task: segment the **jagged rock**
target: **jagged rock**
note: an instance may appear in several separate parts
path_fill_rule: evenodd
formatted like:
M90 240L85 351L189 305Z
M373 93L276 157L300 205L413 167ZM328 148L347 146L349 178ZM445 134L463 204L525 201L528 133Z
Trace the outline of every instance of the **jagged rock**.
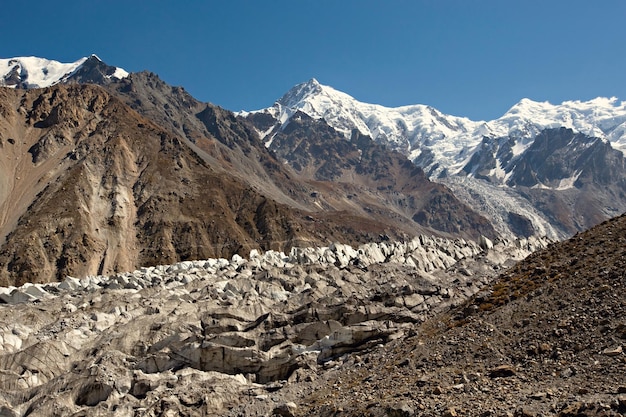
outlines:
M618 356L622 354L623 350L622 345L614 347L603 349L603 354L609 356Z
M516 370L513 366L509 365L501 365L496 367L489 370L489 376L492 378L504 378L513 376L516 374Z
M397 405L389 407L387 410L387 415L391 417L411 417L416 415L414 408L410 404L406 402L402 402Z

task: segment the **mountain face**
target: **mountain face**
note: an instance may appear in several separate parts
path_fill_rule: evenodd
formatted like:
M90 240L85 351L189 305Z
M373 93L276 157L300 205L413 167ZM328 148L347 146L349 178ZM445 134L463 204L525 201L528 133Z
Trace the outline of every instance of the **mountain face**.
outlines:
M316 120L299 111L273 136L271 148L279 158L287 162L298 174L319 184L333 183L345 188L345 203L365 208L368 213L390 213L384 217L397 218L400 224L415 223L451 234L464 235L466 231L475 231L486 236L495 237L495 232L488 221L470 210L453 195L447 188L428 180L422 170L411 163L405 156L375 143L355 129L351 141L346 141L341 134L321 120ZM319 197L324 198L324 193Z
M369 224L389 224L410 234L428 230L438 233L450 233L476 239L481 235L493 238L496 233L484 217L477 215L456 199L446 188L432 183L403 156L373 143L371 139L363 136L358 142L362 149L353 148L349 151L362 153L366 146L374 147L380 158L376 169L381 172L360 172L360 182L355 179L354 170L363 170L372 160L363 158L358 169L354 158L343 159L344 151L340 146L348 143L335 131L326 125L315 125L314 121L306 117L298 121L294 119L288 133L275 141L287 145L279 153L282 158L288 152L293 158L304 158L312 167L316 161L325 160L322 167L314 168L318 172L313 176L310 166L304 169L291 165L289 169L276 159L275 147L269 150L259 138L255 128L231 112L210 104L198 102L181 88L168 86L153 73L135 73L106 87L140 113L188 140L192 147L206 157L224 167L228 174L238 176L279 202L305 210L328 210L344 213L353 213L368 220ZM417 201L422 211L421 216L407 215L407 211L393 205L402 199L396 190L392 197L380 191L390 188L406 173L400 173L393 165L408 167L407 176L413 181L414 195L408 198ZM459 212L459 219L452 221L450 210ZM325 155L308 153L324 148ZM291 149L293 141L302 145ZM425 194L416 196L419 187ZM425 209L437 214L425 215ZM440 215L449 219L444 222ZM429 204L422 204L428 199Z
M562 238L625 211L623 157L622 150L626 149L626 105L615 100L600 98L586 102L572 101L556 105L523 99L499 119L486 122L446 115L429 106L419 105L391 108L359 102L348 95L312 80L296 86L269 108L240 114L254 124L268 147L281 155L275 140L297 115L304 114L314 119L322 120L349 141L354 130L372 137L375 142L402 153L431 177L451 188L455 194L474 209L492 221L498 232L506 236L536 234L545 234L555 238Z
M510 137L490 140L486 137L462 171L467 177L464 182L445 181L453 190L461 192L460 187L474 189L476 183L483 183L483 192L490 192L496 189L507 189L528 201L555 230L568 235L595 225L606 219L626 212L626 161L621 151L614 150L608 140L592 137L563 127L541 131L520 155L514 155L511 150L515 143ZM464 201L473 201L471 196Z
M25 78L13 88L0 88L0 168L3 172L0 187L0 285L53 281L66 277L105 274L186 260L247 254L253 249L287 250L293 246L323 245L333 242L357 243L425 234L478 238L497 236L488 221L457 200L446 187L429 182L421 170L402 157L361 136L350 151L363 157L330 161L325 169L295 170L281 162L273 151L266 147L252 125L229 111L196 100L180 88L167 85L152 73L139 73L117 78L119 71L92 57L72 67L46 66L59 69L53 87L21 90L34 85ZM317 166L320 155L309 156L294 150L308 167ZM345 142L338 133L328 130L340 154ZM292 138L307 127L293 124ZM407 178L397 185L394 177L399 175ZM350 175L359 179L352 184Z
M0 284L4 285L57 280L69 275L78 276L132 270L144 265L166 264L181 260L229 257L235 253L248 254L251 249L283 249L294 245L307 246L315 242L368 240L399 229L347 212L332 216L332 210L301 210L307 204L304 195L299 206L282 204L257 189L252 181L243 182L244 174L232 175L198 150L186 145L183 140L140 115L100 87L83 85L25 91L0 89L3 119L0 123L3 178L1 202L3 244L0 249ZM233 170L243 161L231 161Z
M275 242L297 239L295 231L300 229L293 217L293 212L264 197L237 179L218 173L173 135L138 114L100 88L92 86L73 86L27 91L1 90L4 115L2 126L3 163L2 232L6 239L0 251L0 279L3 284L54 280L69 275L83 275L135 269L140 265L167 263L181 259L196 259L213 256L227 256L261 246L263 241ZM298 234L306 239L307 231Z

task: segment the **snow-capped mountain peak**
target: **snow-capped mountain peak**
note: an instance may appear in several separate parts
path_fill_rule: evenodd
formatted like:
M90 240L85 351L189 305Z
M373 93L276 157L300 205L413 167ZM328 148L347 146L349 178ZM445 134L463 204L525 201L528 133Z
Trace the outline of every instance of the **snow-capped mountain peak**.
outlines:
M91 56L82 58L72 63L63 63L53 60L31 56L0 59L0 86L26 88L42 88L65 82L80 70L89 65L100 65L110 68L105 77L116 79L124 78L128 76L128 72L120 68L106 66L99 57L93 54Z
M322 93L323 88L319 82L313 77L311 80L297 85L291 89L282 97L277 101L280 105L289 108L297 107L301 103L314 96Z
M502 117L491 122L494 125L499 125L507 130L506 135L513 137L524 137L528 138L536 136L542 129L550 128L565 127L590 136L597 137L607 140L618 150L626 151L626 137L624 133L626 120L626 102L620 102L615 98L600 97L587 101L565 101L557 106L546 101L538 102L527 99L523 99L506 112Z
M474 121L467 118L448 115L428 105L418 104L393 108L360 102L347 94L312 79L292 88L269 109L239 113L251 121L264 139L266 146L277 151L284 141L278 140L281 128L285 132L295 114L301 112L317 120L322 119L349 141L355 128L376 142L404 154L430 177L446 184L468 204L494 222L500 232L527 235L535 233L561 237L600 218L621 213L626 205L626 199L614 198L623 195L623 185L614 179L626 172L623 154L626 150L626 103L613 98L600 97L586 101L565 101L559 104L523 98L500 117L489 121ZM570 207L573 195L599 203ZM544 199L551 192L569 194L563 199L554 193L555 203L546 204ZM576 218L575 222L551 224L557 218ZM616 183L614 191L605 191ZM594 194L596 188L604 191Z
M432 175L437 175L444 170L451 174L459 172L467 163L486 137L492 139L510 137L516 142L511 151L516 155L521 154L541 131L548 128L566 127L578 132L607 140L618 150L626 151L626 102L620 102L615 98L597 98L587 101L566 101L558 105L523 98L499 118L491 121L474 121L467 118L447 115L430 106L419 104L392 108L374 104L362 103L347 94L320 83L314 78L292 88L270 108L248 113L242 112L244 116L254 113L264 113L270 115L282 126L288 123L290 117L299 110L315 119L324 119L329 125L349 139L354 128L371 137L376 141L405 154ZM275 129L268 128L260 132L269 146Z

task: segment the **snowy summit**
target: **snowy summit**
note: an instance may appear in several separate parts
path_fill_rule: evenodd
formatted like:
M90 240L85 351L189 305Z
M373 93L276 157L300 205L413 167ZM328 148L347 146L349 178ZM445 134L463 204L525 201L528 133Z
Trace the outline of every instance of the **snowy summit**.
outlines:
M43 88L67 81L73 75L89 62L103 63L95 54L89 57L84 57L72 63L62 63L57 61L36 57L20 57L0 59L0 86L8 87L33 88ZM116 79L121 79L128 76L128 72L120 68L115 68L108 77Z

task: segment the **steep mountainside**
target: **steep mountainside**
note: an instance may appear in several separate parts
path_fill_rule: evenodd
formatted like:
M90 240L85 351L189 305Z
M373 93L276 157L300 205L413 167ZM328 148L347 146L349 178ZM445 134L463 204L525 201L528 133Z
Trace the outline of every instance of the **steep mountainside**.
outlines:
M495 231L487 220L471 211L445 187L428 181L422 170L414 165L404 156L375 143L368 137L354 130L352 139L348 142L336 131L321 120L315 120L303 113L297 113L274 135L270 147L280 159L287 161L299 174L320 184L331 182L343 187L350 203L370 213L390 213L384 217L398 217L400 223L416 222L440 231L477 238L476 232L491 238L495 237Z
M363 217L375 223L389 224L410 234L429 228L437 232L476 238L483 234L493 239L495 232L485 219L470 210L451 195L448 189L434 184L413 168L403 156L391 153L383 147L374 145L370 138L362 137L359 141L361 148L369 147L368 155L374 152L379 156L377 161L365 157L357 168L353 158L344 159L342 145L348 143L326 125L307 126L294 120L288 134L275 142L286 143L295 141L303 145L315 141L315 145L279 151L282 156L286 151L310 161L321 159L319 155L307 155L324 147L326 163L318 170L318 175L310 175L310 168L304 170L292 165L296 172L277 162L274 151L279 147L264 147L253 127L231 112L210 104L198 102L181 88L169 86L152 73L137 73L117 82L108 84L107 88L142 114L188 140L201 157L206 158L225 168L228 174L236 176L277 201L300 208L319 210L330 210ZM408 210L396 208L396 201L410 200ZM341 175L322 175L322 171L345 170ZM411 186L396 186L406 174ZM399 193L401 188L412 188L410 197ZM308 139L303 141L292 138L305 135ZM356 167L359 175L353 175ZM404 173L397 166L403 166Z
M314 119L323 121L350 140L353 130L369 135L378 143L401 152L438 181L451 187L455 194L474 209L493 221L497 231L505 235L547 234L554 238L562 238L596 224L600 221L626 211L626 201L623 194L624 166L623 155L615 149L626 149L626 105L613 99L598 99L587 102L566 102L556 106L524 99L499 119L487 122L477 122L444 114L431 107L420 105L391 108L359 102L348 95L312 80L293 88L270 108L241 114L253 123L270 148L276 150L278 146L274 141L294 117L305 114ZM559 133L561 128L567 128L570 134ZM580 175L586 179L576 181Z
M199 102L180 87L173 87L164 82L155 74L146 72L132 74L118 82L106 84L106 88L138 112L184 140L199 156L215 167L220 167L229 175L237 176L276 201L302 208L312 203L310 187L305 186L277 163L275 157L263 146L254 129L236 119L233 113L208 103Z
M452 179L444 180L454 191L467 196L466 201L475 201L469 205L476 207L482 204L474 197L463 192L462 188L471 189L481 183L484 190L496 190L505 188L513 191L530 203L539 214L549 221L550 226L556 229L559 235L569 235L597 224L606 219L626 212L626 160L621 152L616 150L605 140L572 131L566 128L543 130L525 150L515 157L512 151L515 142L509 138L494 140L485 139L462 171L470 178L464 181ZM474 191L473 196L482 194ZM513 228L515 223L508 221Z

